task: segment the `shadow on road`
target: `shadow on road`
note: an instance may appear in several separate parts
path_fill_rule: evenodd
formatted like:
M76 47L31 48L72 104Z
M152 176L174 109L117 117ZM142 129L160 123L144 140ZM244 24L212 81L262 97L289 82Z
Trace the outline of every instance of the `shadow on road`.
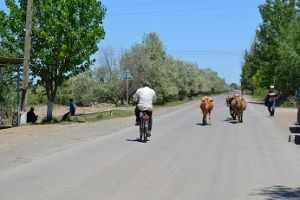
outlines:
M276 186L261 188L263 189L259 189L259 193L253 195L264 196L266 197L266 200L273 200L280 199L280 200L284 199L295 200L299 200L300 198L300 187L294 188L287 187L283 186L279 186L275 185Z
M210 126L210 124L197 123L196 124L196 125L201 126Z
M138 142L145 143L145 142L137 138L138 139L126 139L126 141L133 142ZM150 141L148 138L147 141Z
M139 142L141 141L137 138L138 139L126 139L126 141L133 142Z
M290 132L293 133L300 133L300 127L289 127Z
M224 120L224 121L229 122L233 120L233 119L229 117Z
M12 126L2 126L1 124L0 129L5 129L12 128Z
M247 103L253 104L257 104L264 105L264 102L262 101L248 101Z
M235 120L229 117L224 120L223 121L233 124L237 124L238 122L238 120Z

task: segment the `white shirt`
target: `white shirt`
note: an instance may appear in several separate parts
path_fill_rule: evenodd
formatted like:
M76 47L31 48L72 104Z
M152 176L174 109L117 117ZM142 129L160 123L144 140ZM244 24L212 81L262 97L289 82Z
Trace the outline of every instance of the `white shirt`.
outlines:
M134 101L138 101L138 106L139 110L143 110L141 111L147 110L151 111L153 110L153 106L152 104L156 97L155 91L152 89L146 86L147 87L140 88L137 90L133 97L134 99Z

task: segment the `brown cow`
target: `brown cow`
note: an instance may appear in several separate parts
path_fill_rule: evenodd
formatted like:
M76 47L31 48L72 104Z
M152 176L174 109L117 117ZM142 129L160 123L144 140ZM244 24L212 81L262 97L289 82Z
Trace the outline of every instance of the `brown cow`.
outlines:
M235 95L234 99L231 102L231 106L234 112L238 117L239 122L242 123L243 123L243 111L245 111L247 106L246 100L245 98L240 96L241 95Z
M226 104L229 108L230 114L233 120L236 120L236 115L233 110L231 104L232 100L236 97L234 96L227 96L226 99Z
M203 125L207 125L208 124L207 121L207 117L209 121L209 124L211 124L211 113L214 105L212 97L208 96L203 96L201 99L200 107L202 111L203 115L203 117L202 121Z

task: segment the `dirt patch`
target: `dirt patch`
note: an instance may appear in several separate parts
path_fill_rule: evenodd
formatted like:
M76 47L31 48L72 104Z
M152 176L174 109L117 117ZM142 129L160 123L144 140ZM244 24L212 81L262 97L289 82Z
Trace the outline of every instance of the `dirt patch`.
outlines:
M276 124L284 133L288 134L292 133L290 131L290 127L294 127L296 125L294 125L297 119L297 108L295 107L288 107L290 108L284 107L276 107L275 111L275 115L274 118L276 122ZM261 104L255 104L256 107L263 112L264 112L267 114L269 114L267 107Z

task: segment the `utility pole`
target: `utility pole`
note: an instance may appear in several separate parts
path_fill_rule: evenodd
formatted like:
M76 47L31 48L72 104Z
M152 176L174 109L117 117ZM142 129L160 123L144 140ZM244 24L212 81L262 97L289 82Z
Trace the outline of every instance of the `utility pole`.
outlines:
M27 4L26 21L26 29L24 45L24 54L23 73L22 91L21 106L20 104L21 111L25 111L27 104L28 91L29 73L29 66L30 56L31 40L32 24L32 20L33 0L27 0Z
M126 103L128 108L129 100L129 93L128 89L129 91L128 84L128 80L132 80L133 79L131 74L129 70L127 69L124 71L123 72L122 79L125 80L126 80Z

